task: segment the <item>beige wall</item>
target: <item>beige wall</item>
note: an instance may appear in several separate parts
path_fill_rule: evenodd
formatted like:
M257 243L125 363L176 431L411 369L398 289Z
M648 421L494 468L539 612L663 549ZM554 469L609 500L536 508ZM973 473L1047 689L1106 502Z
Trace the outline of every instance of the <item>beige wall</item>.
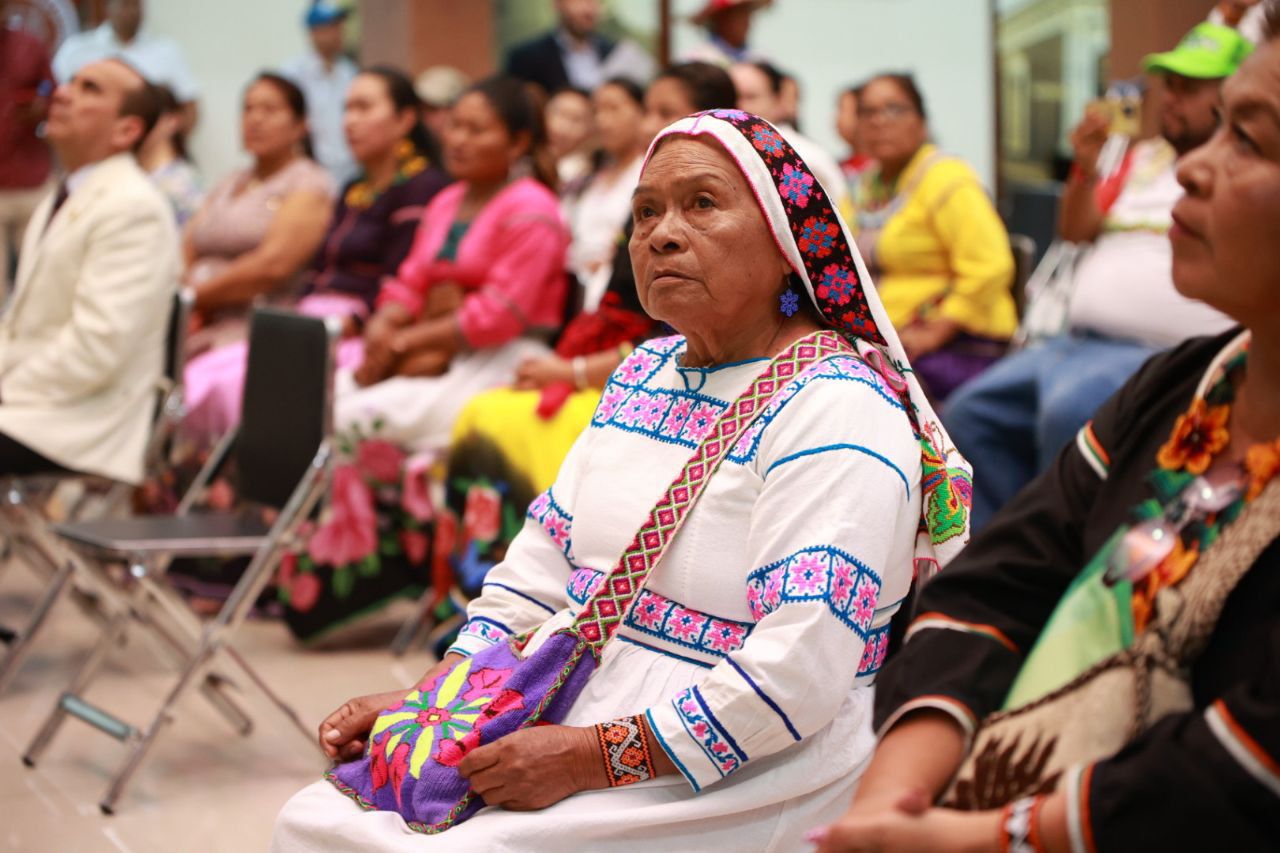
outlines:
M412 76L432 65L449 65L457 68L475 79L495 71L493 4L485 0L359 0L362 21L361 56L366 63L386 62L405 68Z

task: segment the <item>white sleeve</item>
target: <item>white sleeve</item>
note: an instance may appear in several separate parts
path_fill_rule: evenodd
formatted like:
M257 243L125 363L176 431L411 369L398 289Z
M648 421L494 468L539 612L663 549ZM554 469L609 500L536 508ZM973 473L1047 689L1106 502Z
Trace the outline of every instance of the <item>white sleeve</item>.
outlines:
M910 585L912 549L919 521L920 451L903 408L881 382L828 375L802 389L765 431L755 465L764 482L752 511L748 548L751 564L746 593L756 624L742 648L725 658L698 684L646 710L650 730L696 792L720 780L752 759L773 754L827 726L854 685L870 684L887 648L889 622Z
M573 516L565 497L574 494L580 447L587 439L584 432L572 446L553 485L531 503L523 527L512 542L504 559L485 576L481 594L468 605L468 619L449 651L469 656L512 635L535 629L545 620L567 606L566 586L573 568L572 535Z

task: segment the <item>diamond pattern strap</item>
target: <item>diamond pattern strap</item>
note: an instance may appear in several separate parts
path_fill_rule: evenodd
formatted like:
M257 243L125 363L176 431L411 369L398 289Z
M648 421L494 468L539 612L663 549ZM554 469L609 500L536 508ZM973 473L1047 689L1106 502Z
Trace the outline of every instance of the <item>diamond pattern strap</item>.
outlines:
M647 519L619 560L575 619L574 628L598 650L612 637L647 578L673 540L710 479L742 434L786 385L811 365L836 355L856 352L839 333L823 329L798 340L772 360L768 366L720 417L650 513Z

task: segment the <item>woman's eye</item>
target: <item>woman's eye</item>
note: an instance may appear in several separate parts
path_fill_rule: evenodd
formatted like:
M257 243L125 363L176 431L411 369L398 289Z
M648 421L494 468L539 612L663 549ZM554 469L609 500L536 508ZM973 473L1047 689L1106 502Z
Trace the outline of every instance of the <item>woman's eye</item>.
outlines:
M637 220L641 220L649 218L654 214L653 208L646 206L640 206L635 209L634 215Z
M709 196L700 196L695 199L695 206L700 209L709 209L715 206L714 202Z
M1253 152L1260 151L1257 144L1239 124L1231 124L1230 129L1232 137L1237 143L1246 149Z

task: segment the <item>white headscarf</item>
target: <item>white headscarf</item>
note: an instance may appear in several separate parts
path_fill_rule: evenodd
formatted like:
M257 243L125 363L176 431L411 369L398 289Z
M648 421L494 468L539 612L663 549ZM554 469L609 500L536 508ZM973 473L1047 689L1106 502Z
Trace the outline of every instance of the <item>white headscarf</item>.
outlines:
M915 559L943 566L968 543L972 485L972 469L955 448L910 367L906 353L880 301L846 223L811 170L775 128L765 120L740 110L712 110L681 119L660 132L649 147L645 167L662 140L674 135L712 137L723 147L750 185L775 241L826 323L846 336L866 362L879 371L901 396L919 438L922 461L922 515Z

